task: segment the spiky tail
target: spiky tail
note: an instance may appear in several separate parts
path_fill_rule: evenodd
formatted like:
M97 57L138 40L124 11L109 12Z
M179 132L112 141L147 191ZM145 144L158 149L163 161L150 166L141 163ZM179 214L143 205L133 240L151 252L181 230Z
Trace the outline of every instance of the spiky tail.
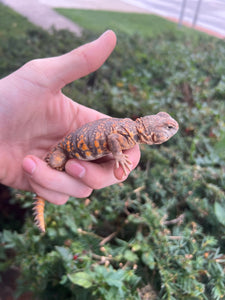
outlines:
M43 232L45 232L45 228L44 213L45 200L41 197L37 196L35 198L34 206L33 211L34 209L35 223L39 229Z

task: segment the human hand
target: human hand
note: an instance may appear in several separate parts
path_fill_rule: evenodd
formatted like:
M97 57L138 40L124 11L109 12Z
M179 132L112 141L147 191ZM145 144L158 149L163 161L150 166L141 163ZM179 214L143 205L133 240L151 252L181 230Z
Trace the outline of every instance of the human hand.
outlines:
M66 172L59 172L47 166L43 159L50 148L60 141L65 135L90 121L105 117L103 114L74 102L63 94L61 90L65 85L94 71L102 65L114 48L116 43L115 34L111 31L107 31L98 39L61 56L30 61L18 70L0 81L0 182L11 187L32 191L49 201L59 205L66 202L69 196L80 197L88 197L93 189L98 189L119 182L122 176L122 169L114 169L115 161L110 158L106 159L99 163L74 160L69 160L66 165ZM133 168L137 165L140 155L138 146L126 152L133 164Z

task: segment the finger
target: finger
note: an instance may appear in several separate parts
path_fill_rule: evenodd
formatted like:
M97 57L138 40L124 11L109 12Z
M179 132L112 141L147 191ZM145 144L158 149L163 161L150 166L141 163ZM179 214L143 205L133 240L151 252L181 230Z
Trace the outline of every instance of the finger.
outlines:
M45 197L49 201L54 203L58 201L53 199L54 193L64 194L64 197L62 201L64 201L66 195L82 198L87 197L91 194L92 190L89 186L85 185L81 180L75 179L69 175L64 172L57 171L47 166L45 162L38 158L34 156L28 156L24 158L22 165L25 172L26 172L30 182L31 186L35 188L35 193L41 192L40 196ZM43 188L37 188L41 186ZM46 192L43 191L46 190Z
M121 167L115 169L116 162L113 158L107 161L99 163L95 162L80 161L73 159L68 161L66 165L66 172L72 176L76 178L80 178L84 184L88 186L92 189L98 189L106 187L119 182L127 177L124 173ZM132 170L136 167L138 163L140 158L140 153L138 145L131 149L124 152L129 156L129 160L131 160L132 164ZM83 174L81 171L81 167L85 168L85 172Z
M113 170L115 162L114 160L110 160L107 162L99 164L97 162L79 161L74 159L67 161L66 168L66 172L75 178L80 178L84 184L88 185L90 188L95 189L99 189L117 183L118 181L115 177L113 173ZM79 176L78 171L80 166L82 166L85 170L85 175L83 176Z
M30 183L30 187L31 185L33 191L35 191L36 195L37 195L50 202L57 205L61 205L65 204L68 200L69 199L69 195L63 194L64 193L55 192L51 190L49 190L41 186L36 183L31 181Z
M53 90L58 91L67 84L92 72L98 69L106 60L113 50L116 44L116 37L113 31L107 31L97 39L94 41L86 44L70 52L60 56L41 60L43 64L44 72L46 76L50 81L49 83Z

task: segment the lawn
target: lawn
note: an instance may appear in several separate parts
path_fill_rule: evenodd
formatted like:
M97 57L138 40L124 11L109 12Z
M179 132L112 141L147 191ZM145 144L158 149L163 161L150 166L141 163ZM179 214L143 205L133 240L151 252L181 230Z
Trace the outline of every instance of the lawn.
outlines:
M162 18L158 16L149 14L129 13L124 13L104 11L83 10L69 9L61 9L56 9L59 13L70 19L74 22L80 25L84 29L93 31L97 33L100 33L107 29L111 29L117 32L123 32L130 35L136 34L140 34L146 37L150 37L157 36L161 34L169 33L173 32L177 35L181 37L184 33L193 36L199 36L199 33L192 29L187 28L183 27L179 29L177 24Z
M8 40L12 37L20 36L21 37L27 36L26 35L27 30L30 30L36 28L34 25L27 21L28 20L17 13L6 6L0 3L0 40L2 44L4 40Z

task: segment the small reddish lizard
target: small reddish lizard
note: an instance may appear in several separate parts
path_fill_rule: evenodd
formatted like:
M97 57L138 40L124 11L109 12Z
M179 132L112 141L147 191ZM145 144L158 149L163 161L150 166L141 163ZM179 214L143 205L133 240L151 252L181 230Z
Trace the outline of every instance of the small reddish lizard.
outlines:
M123 150L130 149L136 144L146 144L150 145L163 143L169 139L178 131L179 127L178 123L168 114L164 112L160 112L155 115L151 115L139 118L134 121L128 118L123 119L117 118L104 118L86 124L69 134L48 153L45 159L49 166L60 171L64 171L66 162L70 159L75 158L81 160L95 160L108 154L111 152L115 160L115 167L117 168L121 166L126 176L131 169L131 162L126 154L123 153ZM45 232L44 212L44 206L45 200L37 195L34 207L35 220L39 229L43 232Z

